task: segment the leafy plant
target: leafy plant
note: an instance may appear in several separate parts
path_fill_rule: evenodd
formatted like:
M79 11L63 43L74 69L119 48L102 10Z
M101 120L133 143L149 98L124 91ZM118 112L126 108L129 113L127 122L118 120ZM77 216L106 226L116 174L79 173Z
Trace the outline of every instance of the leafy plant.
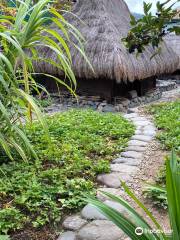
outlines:
M179 146L180 140L180 126L179 122L180 110L180 102L178 99L177 101L170 103L165 103L157 104L153 105L148 109L150 113L154 115L154 117L156 125L160 131L160 132L157 137L160 141L165 149L170 150L168 149L174 148L177 152L178 156L180 154L180 150Z
M152 3L143 3L144 5L144 16L141 18L137 20L132 14L131 17L131 28L127 36L127 37L122 39L131 54L137 50L138 53L142 53L145 49L146 46L150 45L154 48L156 48L160 47L160 43L162 43L163 39L164 36L172 32L179 35L180 33L180 27L176 26L171 27L167 28L167 24L172 20L175 15L177 15L177 11L173 9L173 7L179 0L176 1L168 0L162 3L159 0L156 5L157 11L156 15L153 15L151 11L152 7Z
M169 217L172 231L172 235L166 236L163 229L155 218L148 209L144 206L142 202L139 201L131 190L127 186L123 181L122 186L131 199L144 211L158 231L154 232L152 228L144 218L139 215L133 207L131 207L129 203L120 197L112 196L114 195L107 193L103 193L107 196L112 200L122 205L130 215L130 218L129 218L116 210L97 200L93 198L88 198L88 201L98 209L110 220L120 228L125 233L133 240L144 239L150 240L154 239L155 240L159 239L164 240L170 239L175 240L180 239L180 187L179 189L180 183L180 165L178 162L174 153L172 153L171 160L166 162L166 186L168 203ZM136 232L139 227L141 231L140 237Z
M70 111L61 113L47 117L46 121L49 127L50 143L47 139L40 122L36 121L25 127L25 132L39 157L38 160L32 158L31 161L25 162L20 159L16 154L14 157L15 161L1 165L0 174L0 234L7 230L9 234L20 225L25 232L28 225L31 228L40 228L44 226L50 226L55 227L65 213L74 211L84 206L85 202L81 197L83 193L94 195L96 185L95 183L97 174L110 171L110 162L112 158L121 152L134 132L134 126L122 117L111 113L105 114L90 110L72 110ZM13 208L18 212L8 216L8 209ZM17 224L13 226L9 223ZM26 228L23 227L26 223Z
M170 150L171 148L175 148L177 153L178 159L179 162L180 150L179 144L180 140L180 131L179 124L180 108L180 104L179 100L174 102L170 103L162 103L153 105L149 107L148 106L148 111L152 114L154 115L155 122L157 127L160 131L160 132L157 136L157 137L160 141L162 144L163 148ZM144 190L145 196L152 199L154 204L158 206L166 209L167 207L167 193L165 189L166 181L165 171L164 167L163 167L158 174L154 185L148 184L147 185Z
M11 152L15 150L25 160L32 154L37 157L22 128L25 116L31 122L34 112L41 123L43 127L47 132L47 126L44 119L31 94L32 90L38 92L42 87L38 85L34 79L41 73L34 73L33 63L37 61L41 62L46 61L50 64L61 70L69 81L70 88L63 80L46 74L46 75L59 84L63 84L73 93L76 87L76 82L75 77L71 69L71 55L68 46L70 42L69 31L73 32L73 34L79 41L83 41L80 33L63 18L51 5L51 0L39 0L34 6L32 0L26 0L24 1L17 1L16 8L14 7L14 14L9 14L9 11L0 14L0 119L1 123L0 130L0 142L1 150L5 152L11 160L13 158ZM44 59L39 54L41 46L46 46L48 50L53 52L57 57L57 61L55 62L51 59ZM50 24L52 22L62 31L62 35L51 29Z

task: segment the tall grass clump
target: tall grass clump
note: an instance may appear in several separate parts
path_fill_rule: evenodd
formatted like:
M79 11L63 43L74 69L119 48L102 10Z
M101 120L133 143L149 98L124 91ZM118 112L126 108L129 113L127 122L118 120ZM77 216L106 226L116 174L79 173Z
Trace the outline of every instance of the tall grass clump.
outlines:
M47 131L47 127L40 110L33 99L32 92L40 92L42 86L38 85L35 80L41 73L34 73L33 64L37 61L45 61L61 70L70 83L66 85L63 80L46 74L46 77L56 81L59 84L63 84L73 93L76 87L76 80L73 72L71 68L71 56L68 45L70 43L69 32L73 32L73 36L77 37L79 41L83 40L79 32L65 20L61 14L57 10L53 8L53 2L49 0L40 0L35 3L31 0L25 0L23 1L16 1L16 6L11 9L1 11L0 14L0 123L0 149L1 155L6 154L11 159L13 159L13 154L18 153L22 159L27 160L27 156L32 155L36 156L23 130L23 125L25 121L32 121L33 112L41 123L45 131ZM47 51L51 51L58 57L56 62L51 59L44 59L40 54L40 50L41 46L46 47ZM51 24L55 24L62 34L59 34L50 27Z

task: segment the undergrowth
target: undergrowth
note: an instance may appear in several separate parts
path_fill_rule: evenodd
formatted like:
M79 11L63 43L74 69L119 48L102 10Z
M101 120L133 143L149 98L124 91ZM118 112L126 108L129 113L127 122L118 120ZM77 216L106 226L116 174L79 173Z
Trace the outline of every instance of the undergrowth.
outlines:
M27 163L16 157L14 162L6 162L3 158L0 160L5 162L0 166L0 234L12 233L16 230L25 228L25 226L30 226L34 228L41 227L48 224L55 225L60 222L63 215L69 211L73 212L84 205L82 198L83 193L93 195L96 187L95 179L97 174L102 173L107 173L111 170L109 162L124 149L129 139L134 134L134 126L119 115L109 113L103 114L90 110L72 110L70 111L55 115L47 118L50 135L50 141L48 141L41 124L37 122L30 126L27 126L25 130L39 158L38 160L30 159Z
M175 149L178 158L180 158L180 101L174 101L176 102L166 103L162 103L153 105L148 109L150 113L154 116L155 123L159 131L157 135L157 139L161 142L162 146L162 148L168 150ZM150 198L154 201L152 202L159 207L166 209L167 207L167 193L165 187L166 183L165 170L165 166L163 166L156 177L156 181L155 185L148 185L145 189L145 193L146 197Z

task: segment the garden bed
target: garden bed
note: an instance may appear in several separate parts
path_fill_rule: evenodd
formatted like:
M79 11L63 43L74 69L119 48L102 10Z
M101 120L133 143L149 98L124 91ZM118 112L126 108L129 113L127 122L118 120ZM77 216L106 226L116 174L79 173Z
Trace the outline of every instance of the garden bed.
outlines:
M149 109L150 113L153 114L156 125L159 131L157 135L157 138L160 142L163 150L170 151L171 151L172 148L177 154L178 159L180 156L180 102L178 99L178 101L167 103L163 103L152 105ZM167 209L167 199L166 190L164 189L166 180L165 177L165 164L164 164L159 171L158 175L156 177L156 185L149 186L146 190L145 192L148 198L152 199L154 204L161 208ZM163 189L161 189L157 188L156 186L159 186Z
M119 115L110 113L104 114L89 110L72 110L61 114L57 114L47 118L47 123L49 128L50 142L48 139L41 126L38 122L26 127L27 133L39 158L39 159L31 159L27 162L22 162L17 155L15 161L11 162L6 159L2 158L5 163L1 165L0 178L0 233L3 234L9 233L13 239L41 239L41 234L43 240L55 239L56 234L60 229L59 224L63 216L67 213L76 211L84 205L82 198L83 194L94 194L96 186L96 174L110 172L110 167L109 162L117 156L125 147L129 139L134 134L134 129L133 125Z

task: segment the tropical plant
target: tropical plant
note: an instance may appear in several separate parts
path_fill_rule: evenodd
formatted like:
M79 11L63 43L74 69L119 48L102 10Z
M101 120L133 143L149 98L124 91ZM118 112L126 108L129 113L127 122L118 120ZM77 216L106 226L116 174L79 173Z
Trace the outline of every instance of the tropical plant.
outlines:
M0 129L0 151L7 154L11 160L13 157L12 150L16 152L26 161L29 154L36 156L23 130L24 116L28 116L28 120L32 121L33 113L34 112L46 131L48 130L42 115L31 94L33 90L39 92L42 86L38 85L35 80L41 73L35 73L33 67L33 63L37 61L46 61L50 64L63 71L66 78L70 81L68 85L62 80L47 74L45 75L60 84L64 84L73 94L76 87L76 80L71 67L71 55L68 46L69 41L70 43L69 30L79 41L83 40L81 34L63 18L64 17L51 6L52 0L41 0L34 4L32 0L26 0L22 1L18 0L14 11L14 16L7 11L6 14L1 13L0 18L0 120L1 124ZM56 62L51 59L44 59L39 53L41 45L56 54L57 58ZM62 33L61 35L51 29L50 24L52 23L60 29Z
M104 214L105 216L115 224L128 235L131 239L136 240L140 239L153 240L165 240L169 239L176 240L180 239L180 178L180 165L176 158L175 154L172 153L171 159L166 162L166 186L168 203L169 217L172 233L167 236L164 232L164 230L152 214L134 194L123 181L122 186L131 199L143 210L150 219L155 227L156 227L157 231L153 231L153 229L144 218L140 216L136 210L126 201L123 198L114 196L114 195L107 193L103 193L107 196L112 200L122 205L126 210L130 216L129 218L123 214L101 202L93 198L88 198L88 201ZM141 232L137 232L138 229Z
M162 3L159 0L156 5L157 10L156 15L153 15L151 10L152 8L152 3L145 3L144 1L144 14L142 18L138 19L136 19L132 14L131 17L131 28L127 36L128 37L123 38L123 40L130 53L132 53L137 50L138 53L142 53L145 49L146 46L150 45L154 48L159 48L160 44L163 40L163 37L168 34L173 32L176 34L180 34L180 27L176 26L168 27L167 24L172 21L172 20L176 14L177 16L177 11L173 9L173 7L176 3L180 1L180 0L173 1L171 0L166 0L166 1Z

